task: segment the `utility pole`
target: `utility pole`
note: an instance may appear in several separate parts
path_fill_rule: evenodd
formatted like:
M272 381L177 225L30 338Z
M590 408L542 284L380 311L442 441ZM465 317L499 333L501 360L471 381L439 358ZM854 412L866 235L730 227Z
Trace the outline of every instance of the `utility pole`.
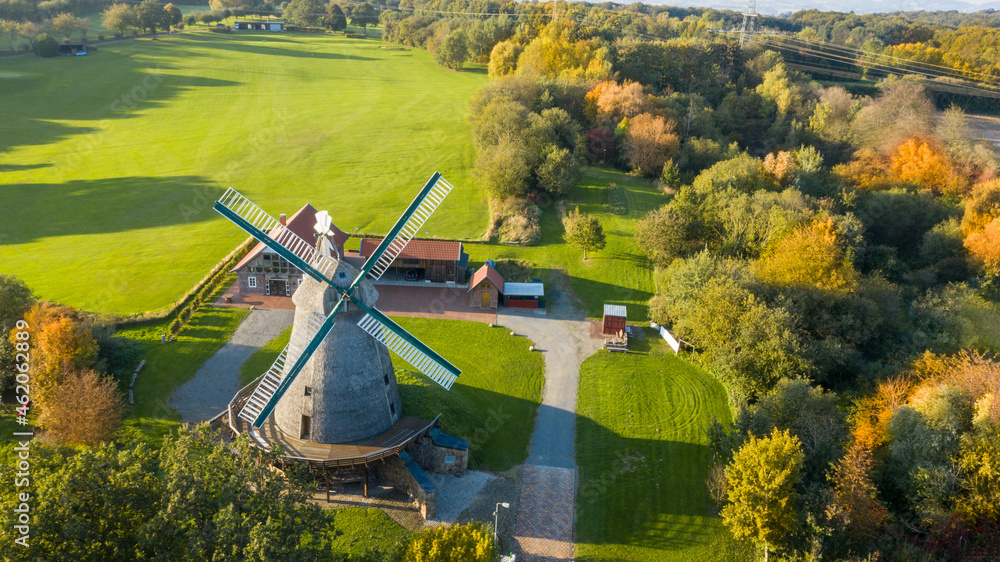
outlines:
M755 7L756 3L756 0L747 0L747 5L743 14L743 20L740 31L740 45L741 47L752 41L754 32L754 23L757 15Z

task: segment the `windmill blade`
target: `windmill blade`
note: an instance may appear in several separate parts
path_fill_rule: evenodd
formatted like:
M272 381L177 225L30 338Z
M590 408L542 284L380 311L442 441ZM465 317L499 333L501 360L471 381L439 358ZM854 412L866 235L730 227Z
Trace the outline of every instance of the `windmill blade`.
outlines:
M336 262L316 250L315 246L303 240L288 228L262 210L248 199L230 187L215 204L214 209L298 268L318 281L334 284L329 278L336 268Z
M332 222L331 218L328 212L324 210L316 213L315 217L317 222L314 228L315 228L316 232L322 235L329 233Z
M293 336L288 345L269 370L240 413L240 417L252 423L254 427L260 428L271 414L274 408L316 350L326 337L334 325L333 320L346 300L339 300L327 317L314 311L310 315L303 329L296 335L293 330ZM284 369L290 363L291 368ZM283 376L276 374L283 372ZM273 370L275 375L271 376Z
M364 306L361 302L351 297L352 301L367 313L358 323L361 328L415 368L446 389L450 389L455 380L460 375L461 371L378 310Z
M422 226L453 188L439 173L435 172L401 216L366 262L352 285L352 289L359 285L366 275L370 275L373 281L379 278L402 251L406 245L419 231Z

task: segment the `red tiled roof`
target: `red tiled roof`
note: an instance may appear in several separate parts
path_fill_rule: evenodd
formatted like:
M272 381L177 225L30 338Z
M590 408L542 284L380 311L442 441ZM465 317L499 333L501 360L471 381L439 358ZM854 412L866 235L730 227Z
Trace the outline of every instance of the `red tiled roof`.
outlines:
M504 289L505 282L501 274L488 263L486 263L478 270L474 274L469 284L469 289L470 291L477 286L484 280L488 280L492 284L502 293Z
M411 240L397 257L397 259L419 259L453 261L460 261L462 252L461 242L440 240ZM361 241L359 255L366 258L372 255L382 241L382 238L366 238Z
M310 204L306 204L290 218L286 219L286 226L278 228L271 236L275 236L284 228L288 228L307 243L314 244L316 239L314 235L316 220L315 215L318 211ZM257 259L259 255L266 247L263 243L259 243L230 271L237 271L252 261ZM341 255L343 254L343 245L350 236L331 224L331 230L334 243Z

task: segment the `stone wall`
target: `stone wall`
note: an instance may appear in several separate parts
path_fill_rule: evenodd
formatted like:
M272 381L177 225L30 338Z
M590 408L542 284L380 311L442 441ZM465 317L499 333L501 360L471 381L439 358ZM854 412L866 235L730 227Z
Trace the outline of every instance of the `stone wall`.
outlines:
M407 451L422 468L429 471L441 474L461 476L466 472L468 461L468 450L440 446L435 444L429 435L425 435L408 446Z
M403 490L413 499L425 520L436 516L435 497L435 491L428 492L424 490L399 456L393 455L378 465L375 471L380 481L397 489Z

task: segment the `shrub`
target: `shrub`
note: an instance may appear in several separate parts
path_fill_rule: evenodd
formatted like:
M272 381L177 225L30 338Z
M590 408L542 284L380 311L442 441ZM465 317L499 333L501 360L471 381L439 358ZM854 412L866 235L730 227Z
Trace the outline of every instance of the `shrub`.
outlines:
M607 196L607 200L606 207L607 211L613 214L622 215L627 212L627 208L624 188L619 187L615 182L608 185Z
M540 240L541 234L539 223L540 210L533 204L525 200L512 197L494 205L492 226L489 233L490 237L499 236L501 242L514 243L525 245L531 245L536 243Z
M530 263L523 260L504 259L495 261L495 268L507 282L526 282L529 278L532 268Z
M89 369L85 369L67 376L56 390L49 404L43 411L42 423L56 439L66 444L92 444L110 438L117 428L124 408L123 400L111 378Z
M461 560L465 562L487 562L493 560L494 546L491 533L485 524L477 521L468 524L449 527L442 526L425 532L413 534L405 548L402 558L403 562L449 562L453 560Z
M32 43L32 48L36 55L47 58L55 56L59 54L59 44L46 33L40 33Z

